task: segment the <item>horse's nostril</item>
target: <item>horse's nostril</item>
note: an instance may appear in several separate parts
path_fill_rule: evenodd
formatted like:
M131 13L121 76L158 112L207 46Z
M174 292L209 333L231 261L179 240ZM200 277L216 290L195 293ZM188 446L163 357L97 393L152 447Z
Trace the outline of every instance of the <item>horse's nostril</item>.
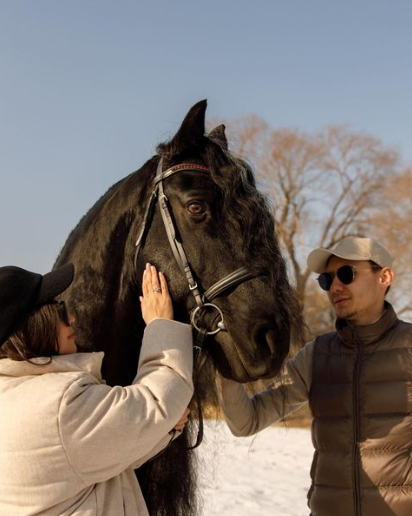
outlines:
M266 343L272 355L274 355L276 352L275 339L275 332L272 328L271 330L267 331L266 336Z
M266 323L259 323L254 326L252 334L253 341L256 343L258 349L262 350L268 348L271 356L276 354L275 335L275 330L270 324Z

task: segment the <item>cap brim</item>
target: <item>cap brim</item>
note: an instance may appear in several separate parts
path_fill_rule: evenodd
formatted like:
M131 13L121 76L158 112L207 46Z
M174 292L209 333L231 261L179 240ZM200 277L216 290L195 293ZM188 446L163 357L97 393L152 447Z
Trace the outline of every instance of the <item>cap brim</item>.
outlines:
M331 252L325 249L316 249L310 253L307 259L307 263L309 268L312 272L320 273L324 272L328 260L332 254Z
M307 262L309 269L313 272L321 274L321 273L325 272L328 261L332 255L346 260L363 261L368 259L364 256L353 253L338 253L327 249L319 248L311 252L308 257Z
M74 274L74 267L72 263L69 263L50 272L44 275L38 296L36 305L39 306L49 303L57 296L63 292L69 287L73 280Z

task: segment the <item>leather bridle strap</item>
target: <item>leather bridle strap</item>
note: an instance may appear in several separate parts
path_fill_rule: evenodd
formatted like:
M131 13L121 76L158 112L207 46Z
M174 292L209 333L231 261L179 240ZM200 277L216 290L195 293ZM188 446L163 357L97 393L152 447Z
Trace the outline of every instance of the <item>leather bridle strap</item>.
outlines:
M154 185L156 185L169 177L179 172L184 171L194 171L206 174L206 175L210 176L210 170L206 167L202 165L192 164L182 164L174 166L168 169L164 172L162 172L162 157L159 161L156 176L154 180Z
M162 180L158 182L159 194L159 202L161 215L163 220L169 242L171 248L177 263L182 271L185 275L190 289L195 299L197 306L202 306L202 301L198 286L194 279L187 257L182 244L177 238L176 231L171 214L168 207L168 200L164 192Z
M195 280L183 246L177 234L168 199L164 192L163 181L171 176L183 171L193 171L210 175L208 167L196 164L181 164L172 167L163 172L162 167L163 161L161 157L158 164L156 175L153 183L154 187L146 209L142 224L136 242L136 249L134 262L136 268L137 258L141 248L144 237L149 227L157 199L159 200L160 211L170 246L179 267L185 276L197 306L191 313L191 324L199 331L203 331L205 336L224 330L223 315L219 307L211 303L212 300L242 283L258 276L252 273L245 267L239 268L215 283L202 296ZM198 327L197 323L200 318L202 311L212 309L217 310L221 319L216 330L210 331Z
M257 274L252 273L245 267L241 267L214 284L203 294L202 300L205 302L209 302L218 297L223 293L229 289L233 288L246 281L257 277Z

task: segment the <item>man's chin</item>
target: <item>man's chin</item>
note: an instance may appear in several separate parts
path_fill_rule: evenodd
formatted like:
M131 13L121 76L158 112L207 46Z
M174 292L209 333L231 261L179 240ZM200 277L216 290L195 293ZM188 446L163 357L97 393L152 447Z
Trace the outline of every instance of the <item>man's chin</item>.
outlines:
M342 309L343 310L335 309L335 313L336 317L340 319L344 319L350 322L352 320L356 318L356 312Z

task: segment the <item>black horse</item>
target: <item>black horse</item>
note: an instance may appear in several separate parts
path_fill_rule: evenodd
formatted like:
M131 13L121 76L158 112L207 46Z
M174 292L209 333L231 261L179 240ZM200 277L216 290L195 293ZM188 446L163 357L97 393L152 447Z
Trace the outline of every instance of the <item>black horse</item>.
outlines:
M215 366L224 376L243 382L272 377L277 374L288 352L291 329L300 327L300 309L293 290L289 285L284 261L279 250L271 213L263 196L257 191L251 167L229 153L223 125L205 136L206 101L201 101L191 108L175 136L168 142L158 146L156 155L140 169L115 184L90 210L71 233L55 265L73 262L76 270L75 279L65 298L76 318L77 341L83 351L104 350L103 375L109 384L129 385L135 376L144 326L139 307L142 274L146 261L155 264L167 277L177 320L188 322L203 293L219 281L231 276L234 271L244 271L239 280L231 282L214 292L213 308L198 310L195 324L218 333L206 336L204 346L209 360L201 375L197 371L198 389L203 395L212 391L214 383L209 374ZM197 513L193 452L189 450L194 425L189 426L183 436L175 441L163 455L142 468L138 475L151 515L185 516ZM183 274L184 267L169 242L173 230L176 244L183 247L189 271ZM162 205L158 186L165 190L163 200L168 206L161 216ZM136 255L136 241L139 235L141 241ZM169 227L162 219L169 219Z

